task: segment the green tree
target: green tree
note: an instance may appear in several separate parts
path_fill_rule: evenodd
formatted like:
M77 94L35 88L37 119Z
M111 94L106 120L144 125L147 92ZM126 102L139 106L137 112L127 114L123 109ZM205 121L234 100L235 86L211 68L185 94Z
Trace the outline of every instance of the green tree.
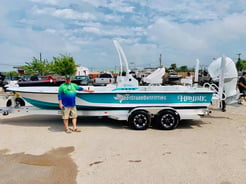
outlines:
M18 77L18 72L16 71L8 71L10 72L5 72L5 76L8 77L12 78L13 77Z
M176 70L177 66L176 63L174 63L170 65L169 69L171 69Z
M238 71L241 71L246 70L246 60L241 60L240 57L236 63L236 67Z
M64 55L59 56L61 57L53 57L53 61L51 65L52 71L53 71L57 74L60 75L64 75L68 74L71 75L75 75L76 71L76 65L74 60L73 57Z
M33 62L26 62L26 65L21 68L24 69L26 75L47 75L51 73L50 69L50 65L47 60L41 61L34 57L32 61Z
M187 66L185 65L180 67L177 69L179 72L188 72L189 70Z
M246 70L246 60L243 60L243 68L242 66L243 70Z

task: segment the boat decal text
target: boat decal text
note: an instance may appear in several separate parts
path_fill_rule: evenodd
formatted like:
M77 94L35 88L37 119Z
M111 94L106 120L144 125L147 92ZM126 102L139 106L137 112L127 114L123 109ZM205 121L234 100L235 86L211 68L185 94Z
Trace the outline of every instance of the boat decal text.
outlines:
M120 101L118 102L122 103L123 100L132 101L141 101L139 100L143 101L156 100L161 101L159 100L164 101L166 100L166 96L149 96L145 95L141 96L133 96L128 94L124 95L117 94L116 97L113 98Z
M181 103L185 103L202 102L207 102L208 99L207 99L206 95L197 95L199 96L193 95L180 95L174 96L170 95L164 96L166 95L135 95L127 94L121 95L123 94L118 94L113 98L121 103L124 101L152 101L165 102L171 100L171 101L175 100L176 103L180 102Z
M178 98L180 102L198 102L196 101L202 102L206 102L207 100L206 101L206 96L199 96L185 95L179 95Z

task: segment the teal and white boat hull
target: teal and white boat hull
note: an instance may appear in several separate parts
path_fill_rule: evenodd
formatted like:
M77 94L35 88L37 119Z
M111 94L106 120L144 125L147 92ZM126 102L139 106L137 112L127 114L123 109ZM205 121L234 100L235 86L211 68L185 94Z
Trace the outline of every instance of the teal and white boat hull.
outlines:
M101 110L105 109L110 110L120 110L131 109L144 106L145 107L164 107L162 106L177 108L177 109L184 108L204 108L209 106L211 102L212 98L213 92L207 89L201 88L193 88L181 86L140 86L136 89L132 90L124 89L118 89L111 87L97 87L89 86L88 88L96 90L92 93L82 92L77 92L76 102L78 110ZM57 94L59 89L56 87L17 87L14 89L8 89L8 90L17 92L22 97L29 103L39 108L44 109L59 109Z

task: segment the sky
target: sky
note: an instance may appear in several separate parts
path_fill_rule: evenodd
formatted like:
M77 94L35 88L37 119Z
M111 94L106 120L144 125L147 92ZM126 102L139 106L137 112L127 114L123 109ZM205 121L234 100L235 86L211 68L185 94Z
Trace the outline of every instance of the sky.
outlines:
M240 52L241 59L246 58L246 0L216 0L101 0L21 0L0 0L0 71L12 71L14 66L18 66L25 65L26 62L32 62L33 58L52 61L53 57L58 57L62 55L72 56L78 65L86 67L91 71L109 69L115 68L119 66L119 60L118 55L113 43L113 39L118 40L126 55L130 68L137 67L156 67L160 65L160 54L161 56L161 64L167 67L174 63L178 66L183 66L194 67L196 64L196 59L199 59L201 67L207 66L211 63L213 59L223 56L227 56L236 62Z

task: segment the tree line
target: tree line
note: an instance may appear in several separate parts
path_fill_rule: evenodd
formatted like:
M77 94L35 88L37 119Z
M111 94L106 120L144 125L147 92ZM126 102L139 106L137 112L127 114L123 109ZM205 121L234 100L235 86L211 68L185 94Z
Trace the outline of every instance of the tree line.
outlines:
M236 67L238 71L245 71L246 69L246 60L241 60L239 57L236 63Z
M74 60L73 57L65 55L61 55L57 57L53 57L52 61L36 59L38 58L34 57L33 58L31 62L26 62L25 65L18 68L19 70L23 70L25 75L34 76L53 75L58 75L63 76L67 74L74 75L76 72L76 65ZM6 72L5 76L17 76L19 75L18 72L14 71L10 71L12 72Z
M26 62L25 65L20 67L21 70L24 70L25 74L30 76L37 75L41 75L39 76L46 75L58 75L62 76L66 74L75 75L76 71L76 64L74 58L70 56L65 55L61 55L57 57L53 57L52 61L45 60L41 60L34 57L33 58L31 62ZM171 64L167 69L167 72L171 71L178 72L190 72L194 71L194 68L188 68L188 66L184 65L179 67L174 63L175 64ZM238 71L245 71L246 69L246 60L241 60L239 57L236 63L236 67ZM18 72L14 71L10 71L12 72L6 72L5 75L8 76L19 76Z

